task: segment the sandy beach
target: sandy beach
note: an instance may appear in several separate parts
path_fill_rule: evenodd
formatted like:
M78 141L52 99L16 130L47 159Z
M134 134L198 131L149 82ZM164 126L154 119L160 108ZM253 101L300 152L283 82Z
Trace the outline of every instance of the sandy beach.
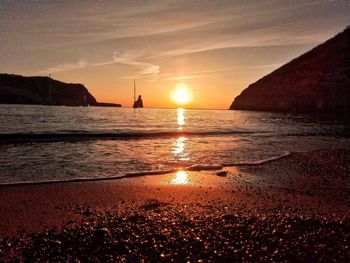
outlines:
M304 153L293 153L287 157L260 165L225 167L226 174L217 175L217 171L184 172L107 181L2 186L0 192L0 261L111 261L115 262L164 261L217 262L250 261L341 262L350 261L350 150L327 150Z

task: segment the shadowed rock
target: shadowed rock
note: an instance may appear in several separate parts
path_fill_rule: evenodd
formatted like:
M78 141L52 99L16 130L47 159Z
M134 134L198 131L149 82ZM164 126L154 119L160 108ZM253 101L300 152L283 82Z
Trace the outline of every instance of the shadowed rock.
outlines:
M335 113L350 113L350 28L346 28L344 31L308 52L281 67L252 84L247 87L240 95L236 97L230 107L231 110L246 110L269 111L293 112L306 113L314 112Z
M0 104L26 104L49 105L81 106L99 106L120 107L120 104L104 103L97 102L96 100L82 84L74 84L61 82L47 77L27 77L10 74L0 74Z

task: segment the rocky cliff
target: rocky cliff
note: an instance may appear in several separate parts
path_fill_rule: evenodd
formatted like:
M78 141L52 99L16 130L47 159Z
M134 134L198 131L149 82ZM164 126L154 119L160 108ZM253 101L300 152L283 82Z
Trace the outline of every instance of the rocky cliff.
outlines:
M51 105L80 106L85 106L89 105L94 106L109 106L120 107L120 104L102 103L97 102L96 100L82 84L70 84L62 82L46 77L27 77L10 74L0 74L0 104L28 104Z
M275 111L307 113L314 112L341 113L350 113L350 28L344 29L344 31L308 52L279 68L273 72L250 85L238 96L234 100L229 109L240 110Z

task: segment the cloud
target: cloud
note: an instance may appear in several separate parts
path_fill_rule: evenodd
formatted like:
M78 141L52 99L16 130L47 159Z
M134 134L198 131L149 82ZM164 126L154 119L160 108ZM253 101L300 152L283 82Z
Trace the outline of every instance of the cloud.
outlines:
M69 71L73 71L79 69L85 68L88 64L86 60L82 59L79 59L78 62L74 63L67 63L56 65L57 66L47 68L43 70L38 71L37 73L40 74L47 74L59 72Z
M274 64L267 64L251 66L233 67L218 68L206 70L196 71L185 72L180 74L169 74L171 73L164 74L160 74L159 77L162 80L180 81L183 80L198 79L205 78L218 75L223 74L228 71L240 70L244 69L245 70L249 70L270 68L274 69L284 65L280 63L276 63Z
M219 35L214 39L209 39L201 41L179 48L168 49L153 56L153 58L162 57L171 57L191 54L218 50L232 48L268 47L279 46L287 46L311 44L316 44L322 41L322 33L313 33L309 32L304 34L298 35L301 30L297 27L292 30L287 31L287 26L283 25L284 26L272 26L261 29L252 30L242 33L229 34L226 36Z
M102 67L115 64L127 65L128 73L120 78L132 78L145 77L151 80L175 77L160 75L160 66L149 62L160 61L165 66L168 59L175 63L174 57L185 55L189 61L193 58L189 54L204 52L210 52L215 55L214 51L220 50L229 54L233 48L284 46L307 44L317 44L331 36L338 31L338 26L348 22L349 6L345 1L290 1L268 0L264 1L198 0L188 1L184 0L116 1L78 1L33 1L7 1L1 4L3 15L0 16L0 21L3 27L0 31L0 57L4 57L0 66L5 71L15 63L12 54L24 58L23 67L30 71L34 65L39 65L50 56L51 61L73 61L64 64L60 64L38 71L44 74L77 70L89 67ZM200 78L221 72L196 72L192 74L175 75L179 78ZM211 68L211 64L198 66L198 68ZM117 46L124 52L113 52ZM232 66L234 62L226 62L227 66ZM53 20L52 16L59 16L60 19ZM111 57L106 57L105 52L110 52ZM79 58L86 58L89 63L82 59L75 61ZM194 59L191 63L196 66ZM170 68L174 66L169 62ZM199 54L205 56L210 54Z
M88 64L86 60L81 59L76 63L69 63L61 64L36 72L39 74L46 74L59 72L72 71L88 67L97 67L110 65L117 64L122 64L132 66L138 69L137 70L134 76L129 76L126 78L145 77L155 78L160 72L160 66L158 65L142 61L139 61L135 58L123 56L120 52L116 51L113 54L112 59L106 61Z
M136 72L136 76L142 77L143 76L148 76L153 77L158 74L159 74L160 70L160 66L155 64L150 63L131 59L120 56L120 53L115 51L113 55L113 59L114 63L118 63L128 65L134 66L138 68L138 71Z
M160 73L160 66L158 65L142 61L139 61L135 58L123 56L120 52L116 51L113 52L112 60L107 61L93 64L90 66L102 66L115 64L117 63L136 67L138 69L134 76L128 76L125 78L144 77L154 77Z

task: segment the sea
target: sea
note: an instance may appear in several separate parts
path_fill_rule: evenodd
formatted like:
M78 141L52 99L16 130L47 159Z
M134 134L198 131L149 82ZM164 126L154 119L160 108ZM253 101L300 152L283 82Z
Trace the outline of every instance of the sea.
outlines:
M198 169L220 169L220 167L248 164L257 164L295 152L303 152L324 149L350 148L350 126L348 120L301 115L247 111L175 109L169 109L88 107L43 106L27 105L0 105L0 184L34 183L43 182L105 179L170 172L175 170Z

